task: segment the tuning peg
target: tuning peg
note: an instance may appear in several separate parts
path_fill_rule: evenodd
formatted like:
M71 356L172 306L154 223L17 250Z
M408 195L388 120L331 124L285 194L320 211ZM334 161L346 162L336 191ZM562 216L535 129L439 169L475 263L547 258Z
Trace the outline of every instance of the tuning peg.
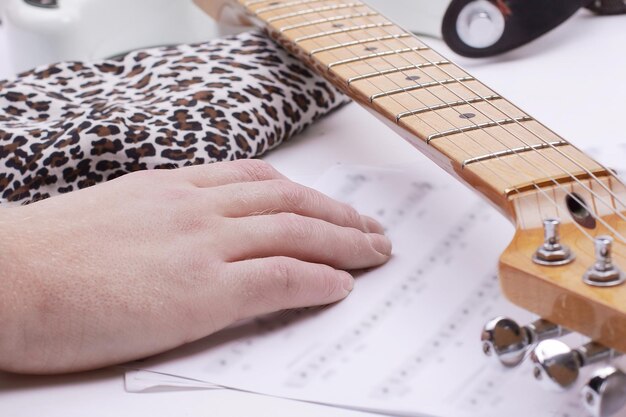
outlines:
M626 374L622 371L612 366L608 366L597 370L587 384L583 387L581 392L584 406L593 417L610 417L626 406Z
M587 270L583 277L583 281L590 286L602 287L614 286L622 284L625 280L624 274L617 266L613 264L611 255L613 238L609 236L600 236L595 239L595 252L596 260L593 266Z
M544 230L544 243L537 249L532 258L535 263L546 266L558 266L567 264L571 262L575 259L575 256L568 247L560 243L559 226L561 222L557 219L551 219L553 218L543 220Z
M487 356L495 355L504 366L511 367L516 366L521 363L530 347L539 341L552 338L559 337L568 333L566 329L542 319L537 320L534 322L522 327L515 321L506 317L496 317L487 323L484 327L481 336L483 351Z
M557 340L544 340L537 345L530 356L534 364L533 370L533 374L535 378L548 388L564 389L569 387L577 380L581 368L605 360L609 360L618 356L618 353L611 349L594 342L590 342L576 349L572 349L566 344Z

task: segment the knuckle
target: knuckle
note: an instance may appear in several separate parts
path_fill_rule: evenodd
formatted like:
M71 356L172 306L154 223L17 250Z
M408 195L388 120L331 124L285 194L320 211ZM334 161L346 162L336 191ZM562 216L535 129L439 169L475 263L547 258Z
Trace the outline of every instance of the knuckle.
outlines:
M308 240L313 237L314 231L309 222L302 217L294 213L280 213L280 228L282 236L281 237L295 243Z
M296 210L302 207L305 203L305 202L311 198L311 192L306 188L289 181L280 181L276 186L274 191L278 196L283 204L290 210Z
M340 273L330 267L326 267L320 272L320 276L322 281L322 287L323 295L325 300L333 299L335 295L340 291L341 281L339 275Z
M348 231L347 240L347 247L350 251L349 255L356 258L363 254L371 251L371 246L367 238L363 232L353 229Z
M352 207L348 205L344 205L344 212L345 220L347 224L354 227L361 228L363 223L362 218L360 214L357 210Z
M246 160L240 160L234 162L241 171L245 177L253 181L258 181L279 177L278 171L274 168L268 163L264 161L257 159L248 159Z
M274 281L276 288L280 294L284 294L290 296L297 294L300 290L299 280L297 278L292 265L285 259L279 259L273 264L271 275Z

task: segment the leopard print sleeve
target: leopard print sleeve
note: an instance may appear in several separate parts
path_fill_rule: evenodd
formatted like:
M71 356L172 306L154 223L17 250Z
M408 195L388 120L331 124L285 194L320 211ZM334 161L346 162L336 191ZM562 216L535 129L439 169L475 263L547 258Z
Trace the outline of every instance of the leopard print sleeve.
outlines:
M0 83L0 204L25 203L82 188L138 170L178 167L259 156L288 139L318 118L349 100L326 81L318 77L261 33L249 32L232 37L199 44L150 49L133 52L119 59L91 63L67 62L36 69Z

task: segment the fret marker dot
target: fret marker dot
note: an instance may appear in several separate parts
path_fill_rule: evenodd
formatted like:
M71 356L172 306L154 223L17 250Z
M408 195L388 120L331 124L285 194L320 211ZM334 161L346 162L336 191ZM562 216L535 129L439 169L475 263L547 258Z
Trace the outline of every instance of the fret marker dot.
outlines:
M332 25L332 27L337 28L338 28L344 27L344 24L340 23L336 23Z
M406 80L411 81L415 81L420 79L420 76L416 75L411 75L413 76L408 76L407 75Z
M473 113L463 113L462 115L461 113L459 117L463 119L470 119L475 117L477 115Z
M374 51L378 49L377 47L371 46L369 47L364 48L366 52L367 51Z

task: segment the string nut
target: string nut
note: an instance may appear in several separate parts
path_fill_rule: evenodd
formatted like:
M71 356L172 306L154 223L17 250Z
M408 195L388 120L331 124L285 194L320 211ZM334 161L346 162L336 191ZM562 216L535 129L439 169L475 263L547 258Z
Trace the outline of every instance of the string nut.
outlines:
M590 286L601 287L611 287L623 284L626 279L623 272L613 263L611 254L612 248L613 238L609 236L600 236L595 239L595 252L596 260L593 266L589 268L583 277L583 281Z
M557 219L546 219L543 221L544 229L544 242L533 255L532 260L537 264L545 266L559 266L571 263L576 257L568 247L560 243L559 226L561 222Z

